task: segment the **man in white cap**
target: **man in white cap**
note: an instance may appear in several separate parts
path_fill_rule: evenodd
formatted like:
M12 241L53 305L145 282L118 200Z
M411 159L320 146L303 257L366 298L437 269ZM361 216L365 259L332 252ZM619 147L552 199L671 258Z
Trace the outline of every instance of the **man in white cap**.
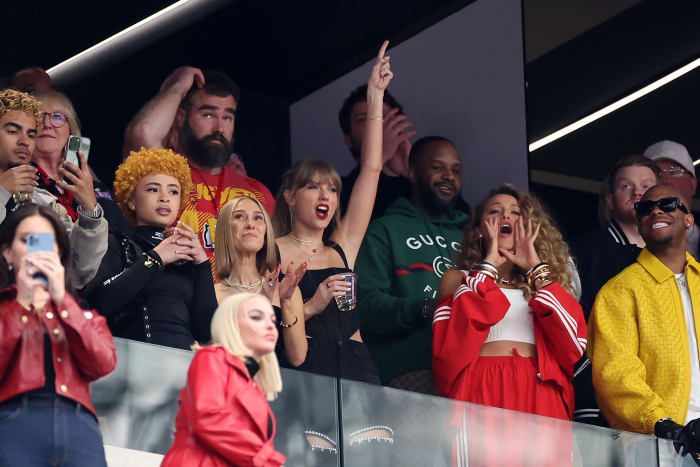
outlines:
M695 176L695 169L692 158L685 146L674 141L664 140L653 144L646 149L644 155L654 160L662 171L663 182L677 189L684 198L692 202L697 188L697 180ZM700 228L694 223L686 232L687 240L687 250L697 259L699 258Z

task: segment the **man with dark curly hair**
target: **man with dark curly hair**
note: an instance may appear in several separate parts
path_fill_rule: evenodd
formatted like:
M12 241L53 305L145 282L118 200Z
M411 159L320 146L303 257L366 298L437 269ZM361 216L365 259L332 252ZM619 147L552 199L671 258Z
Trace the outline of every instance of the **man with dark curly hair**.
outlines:
M6 216L5 206L9 203L13 205L20 200L29 200L37 183L37 169L29 164L30 159L35 147L35 139L41 123L41 110L39 104L30 95L10 89L0 91L0 223Z

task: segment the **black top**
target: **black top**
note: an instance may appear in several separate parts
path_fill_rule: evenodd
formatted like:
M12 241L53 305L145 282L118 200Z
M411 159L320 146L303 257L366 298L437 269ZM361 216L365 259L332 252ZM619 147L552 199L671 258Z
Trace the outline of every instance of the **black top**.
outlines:
M582 286L582 295L580 301L587 321L598 291L606 282L635 261L642 249L630 243L620 226L615 220L611 220L607 227L581 235L572 242L572 251L577 264Z
M260 368L259 364L252 358L247 358L244 363L248 372L253 379ZM267 432L268 438L272 436L272 420L268 413L267 422Z
M131 339L189 350L195 340L206 344L210 339L210 325L212 316L217 307L209 260L197 265L190 263L167 265L162 269L145 255L161 260L153 249L163 238L164 229L153 227L137 227L134 234L128 237L119 232L110 231L108 248L96 276L86 288L86 298L107 320L113 335Z
M411 186L410 182L401 176L393 177L381 172L379 178L376 197L371 218L373 220L384 215L386 210L390 206L400 197L411 198ZM342 184L342 188L340 200L341 206L341 213L345 215L351 193L360 171L360 166L358 165L349 173L345 176L341 178Z
M629 265L633 264L641 251L639 247L630 243L620 226L615 220L611 220L607 227L584 234L572 242L572 251L577 264L582 286L582 295L580 301L587 322L597 294L604 284L618 274ZM599 410L595 397L595 393L592 383L592 374L590 360L584 355L575 367L574 380L575 402L574 421L601 426L609 426Z
M359 328L359 315L352 311L342 311L338 308L335 300L331 300L325 310L319 314L305 321L306 333L309 337L330 337L336 340L348 340ZM343 269L334 267L321 269L308 269L298 284L304 303L310 300L316 292L319 285L329 276L346 272L353 272L349 269L346 257L341 247L337 244L327 244L339 254L345 266ZM281 273L280 280L285 276Z
M33 394L56 394L55 385L55 380L56 376L53 364L53 357L50 338L48 333L45 329L44 333L43 344L44 361L43 362L45 377L45 384L41 387L29 392Z

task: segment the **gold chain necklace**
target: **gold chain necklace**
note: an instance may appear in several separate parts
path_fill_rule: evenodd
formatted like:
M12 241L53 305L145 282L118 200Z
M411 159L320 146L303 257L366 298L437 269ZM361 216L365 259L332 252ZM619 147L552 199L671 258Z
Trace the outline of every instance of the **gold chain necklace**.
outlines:
M259 293L262 287L263 279L262 275L258 281L250 285L246 285L230 281L226 278L222 279L221 282L228 287L232 287L237 289L242 292L246 293Z
M313 240L309 240L301 239L295 236L291 232L287 235L293 240L295 245L300 251L306 255L309 254L301 248L301 244L323 244L323 241ZM308 257L309 261L313 262L317 261L316 255L317 251L316 246L312 248L312 254Z

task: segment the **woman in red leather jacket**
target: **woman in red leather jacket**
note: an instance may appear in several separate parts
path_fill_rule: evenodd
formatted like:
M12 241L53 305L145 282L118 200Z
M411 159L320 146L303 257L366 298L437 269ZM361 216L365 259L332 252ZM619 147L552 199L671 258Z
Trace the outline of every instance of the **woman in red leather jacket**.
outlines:
M240 466L273 467L282 465L287 458L273 448L276 424L275 419L267 401L274 399L282 387L280 372L274 350L278 336L274 311L267 298L256 294L242 293L231 296L223 301L211 319L212 345L197 349L189 369L186 386L179 395L179 410L176 418L174 443L163 459L162 467L185 466Z
M0 247L3 259L0 263L0 382L0 465L14 465L26 467L54 465L67 466L106 466L103 444L90 398L89 383L111 372L116 366L117 358L112 336L103 317L92 311L82 310L65 288L70 249L67 233L51 209L33 205L19 207L0 227ZM28 239L35 234L48 234L53 250L28 253Z
M456 263L465 270L450 270L442 277L440 287L441 300L433 318L433 372L440 395L464 401L566 420L572 419L574 404L572 379L574 366L584 353L586 346L586 323L575 295L575 272L566 243L537 199L507 184L490 193L484 202L477 206L474 217L464 233L461 256ZM457 425L468 427L459 440L470 444L460 446L463 453L469 452L469 465L567 465L572 457L568 424L490 410L486 417L484 410L474 406ZM500 448L504 433L510 436L508 450ZM499 420L490 426L489 419Z

